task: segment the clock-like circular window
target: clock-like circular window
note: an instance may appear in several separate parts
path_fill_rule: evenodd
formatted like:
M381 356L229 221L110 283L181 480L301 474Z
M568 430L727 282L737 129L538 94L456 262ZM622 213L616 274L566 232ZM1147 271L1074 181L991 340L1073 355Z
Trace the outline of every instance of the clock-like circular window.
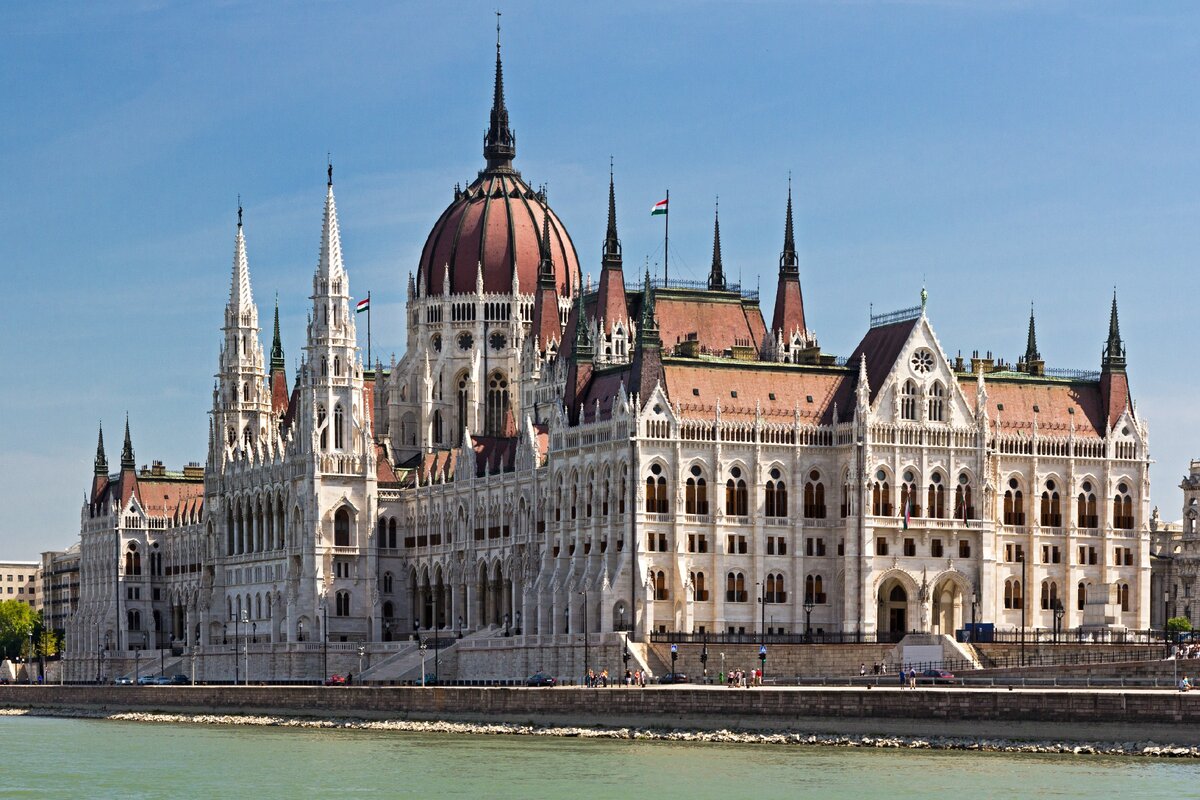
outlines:
M913 371L919 374L927 374L933 369L934 363L934 357L932 352L926 348L920 348L913 353L910 363Z
M471 349L474 343L472 334L463 332L459 335L457 339L458 346L461 350L466 351Z
M489 338L490 345L493 350L498 351L503 350L507 343L507 339L504 333L498 332L493 332Z
M436 352L440 352L442 348L442 338L441 334L436 334L431 338L431 343L433 348Z

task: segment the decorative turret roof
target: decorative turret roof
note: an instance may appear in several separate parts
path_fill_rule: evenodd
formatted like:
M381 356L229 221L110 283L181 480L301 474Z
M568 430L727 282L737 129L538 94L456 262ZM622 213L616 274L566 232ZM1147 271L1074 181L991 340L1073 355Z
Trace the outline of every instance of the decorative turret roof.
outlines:
M553 257L554 248L551 241L549 224L550 214L543 204L543 230L540 242L541 259L539 265L533 315L533 332L537 339L539 348L543 351L553 342L561 339L560 313L558 304L557 283Z
M719 225L719 200L714 215L714 233L712 263L708 284L709 289L718 290L725 290L726 284L722 261Z
M605 327L604 334L609 334L617 321L627 319L629 313L624 283L621 246L617 231L615 205L615 185L610 161L610 179L608 209L608 227L603 250L602 266L595 309L595 318L602 321Z
M772 331L775 336L787 336L798 330L804 333L807 329L803 300L799 277L799 262L795 244L790 176L786 210L784 247L779 260L779 272L772 326Z

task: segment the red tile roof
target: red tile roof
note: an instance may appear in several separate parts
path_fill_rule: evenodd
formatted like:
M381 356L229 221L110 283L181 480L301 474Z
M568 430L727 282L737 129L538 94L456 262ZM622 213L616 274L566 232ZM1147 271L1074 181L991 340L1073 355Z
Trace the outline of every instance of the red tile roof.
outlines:
M1040 435L1068 435L1073 422L1076 436L1101 438L1105 435L1104 410L1099 382L1065 381L1012 376L989 376L985 373L985 387L987 392L988 412L994 430L1001 432L1025 432L1031 434L1035 418ZM959 382L972 410L976 410L976 376L960 375Z
M670 352L676 344L695 338L704 352L722 354L736 346L751 346L757 352L763 345L766 329L761 311L756 302L742 300L737 294L666 289L659 289L654 291L655 311L665 352Z
M754 419L757 407L761 407L765 422L792 422L797 411L803 424L828 424L832 422L833 406L840 387L849 384L853 395L854 374L845 367L809 367L760 362L664 359L668 396L682 407L686 417L711 416L720 401L723 419ZM846 416L847 408L838 406L842 417Z

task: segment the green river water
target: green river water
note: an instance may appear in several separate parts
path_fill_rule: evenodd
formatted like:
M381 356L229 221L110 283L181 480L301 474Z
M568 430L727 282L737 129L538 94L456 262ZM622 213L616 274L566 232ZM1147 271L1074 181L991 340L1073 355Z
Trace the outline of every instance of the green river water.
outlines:
M1172 798L1200 798L1200 763L1134 758L726 744L652 742L519 736L433 735L393 732L160 724L60 718L0 717L0 797L169 798L395 798L636 798L642 800L681 798L884 798L890 800L913 798Z

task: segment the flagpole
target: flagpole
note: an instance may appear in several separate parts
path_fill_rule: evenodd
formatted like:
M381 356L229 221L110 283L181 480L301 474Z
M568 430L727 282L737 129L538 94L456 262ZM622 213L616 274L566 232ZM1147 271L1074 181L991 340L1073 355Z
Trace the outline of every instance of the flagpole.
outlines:
M669 281L668 257L669 247L669 212L670 208L669 201L669 189L666 190L666 209L664 229L664 287L666 287Z
M367 330L368 350L367 369L372 369L371 348L371 292L368 291L367 299L368 303L367 308Z

